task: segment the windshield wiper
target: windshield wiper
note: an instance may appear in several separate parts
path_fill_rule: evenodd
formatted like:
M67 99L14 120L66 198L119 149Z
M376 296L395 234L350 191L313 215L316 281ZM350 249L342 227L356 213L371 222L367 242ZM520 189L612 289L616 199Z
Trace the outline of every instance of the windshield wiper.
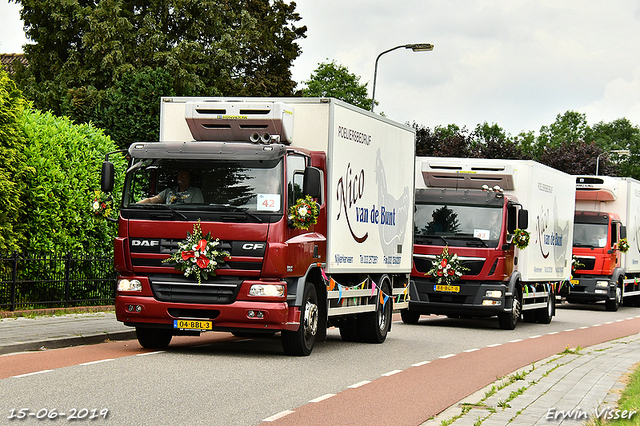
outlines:
M224 209L225 211L232 212L242 213L254 219L260 223L264 222L259 216L253 213L249 212L247 208L243 208L235 206L228 204L209 204L209 207L213 207L217 209Z
M445 245L449 245L449 243L445 237L440 235L428 235L426 236L416 236L415 239L420 241L425 242L431 243L432 239L437 238L442 240L445 244Z
M135 204L129 204L128 208L149 208L153 210L170 210L173 215L177 215L184 220L189 220L187 216L180 212L181 211L176 210L174 206L167 204L153 204L149 203L139 204L133 203Z
M474 236L461 234L456 235L451 238L458 239L465 239L469 240L466 245L474 244L478 247L488 247L488 246L485 241L479 238Z

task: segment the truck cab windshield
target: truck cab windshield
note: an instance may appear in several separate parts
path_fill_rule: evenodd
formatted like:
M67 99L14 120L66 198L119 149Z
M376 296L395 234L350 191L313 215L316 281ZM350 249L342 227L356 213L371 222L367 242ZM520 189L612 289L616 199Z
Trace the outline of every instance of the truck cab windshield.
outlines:
M147 209L156 206L187 211L191 210L206 211L241 211L253 214L260 213L269 213L274 214L283 212L283 170L282 159L267 161L258 160L252 161L184 160L158 160L133 161L126 179L124 192L123 207L131 209Z
M576 223L574 225L574 230L573 247L582 247L603 248L607 246L607 236L608 224L582 223Z
M502 209L497 207L449 205L416 204L414 227L415 242L419 244L438 245L446 245L464 247L490 247L494 248L498 246L502 225Z

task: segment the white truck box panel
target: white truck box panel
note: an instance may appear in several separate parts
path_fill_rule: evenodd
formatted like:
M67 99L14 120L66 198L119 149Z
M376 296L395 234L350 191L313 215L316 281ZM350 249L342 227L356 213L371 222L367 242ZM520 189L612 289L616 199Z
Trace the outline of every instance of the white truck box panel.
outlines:
M503 192L515 197L529 213L529 231L531 235L529 246L524 250L515 249L518 261L515 267L521 273L523 282L538 282L563 280L569 277L572 254L572 247L575 195L575 177L536 162L528 160L449 158L422 157L418 159L416 167L416 180L418 188L427 188L422 172L425 162L439 166L444 170L450 166L449 173L459 167L462 174L467 175L486 173L494 178L503 173L511 173L513 177L507 180L512 188Z

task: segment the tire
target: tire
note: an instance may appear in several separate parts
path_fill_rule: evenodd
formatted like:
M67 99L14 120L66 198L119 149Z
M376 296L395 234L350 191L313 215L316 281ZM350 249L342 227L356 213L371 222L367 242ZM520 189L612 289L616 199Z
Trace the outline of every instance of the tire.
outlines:
M549 297L546 309L536 310L535 314L537 322L541 324L549 324L552 320L553 315L554 317L555 311L555 296L550 292Z
M340 335L343 341L348 342L358 342L362 341L359 336L356 321L354 318L346 319L342 324L339 325L339 329Z
M518 322L522 313L521 304L521 298L518 290L516 290L517 293L513 297L512 308L510 312L502 313L498 315L498 319L500 328L504 330L511 330L515 329Z
M523 321L528 323L532 323L536 322L536 313L532 311L523 311L522 316Z
M300 356L309 356L313 349L318 332L319 312L317 295L315 287L311 283L306 283L303 295L303 303L301 307L300 325L297 331L282 331L282 344L284 351L287 355Z
M414 324L412 325L418 324L421 314L417 312L411 311L407 309L403 309L402 311L401 309L401 318L403 322L403 323L408 324Z
M622 300L622 291L621 289L618 285L616 288L616 295L615 299L611 300L606 300L605 303L605 307L607 311L611 311L613 312L618 311L620 305Z
M143 348L150 349L164 349L168 347L172 338L172 333L170 330L151 328L136 327L136 335L139 343Z
M392 303L391 299L382 305L379 301L379 297L376 297L376 311L369 313L359 315L356 322L359 335L363 342L370 343L380 343L384 342L390 328L392 316ZM384 274L379 278L379 288L387 295L391 295L391 281L388 275Z

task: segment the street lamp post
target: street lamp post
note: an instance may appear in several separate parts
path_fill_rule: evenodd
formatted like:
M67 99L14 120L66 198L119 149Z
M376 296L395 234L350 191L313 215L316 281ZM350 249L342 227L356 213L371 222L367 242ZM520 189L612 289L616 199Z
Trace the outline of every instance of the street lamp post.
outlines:
M381 56L387 53L400 48L412 49L415 52L429 51L433 50L434 45L426 43L421 43L417 44L412 44L400 45L382 52L377 57L375 62L374 73L373 87L372 92L371 111L373 112L375 103L375 93L377 73L378 61Z
M605 153L599 154L597 157L596 166L596 170L595 175L598 176L599 170L599 161L600 157L606 154L611 153L615 153L621 155L630 155L630 151L628 150L610 150Z

